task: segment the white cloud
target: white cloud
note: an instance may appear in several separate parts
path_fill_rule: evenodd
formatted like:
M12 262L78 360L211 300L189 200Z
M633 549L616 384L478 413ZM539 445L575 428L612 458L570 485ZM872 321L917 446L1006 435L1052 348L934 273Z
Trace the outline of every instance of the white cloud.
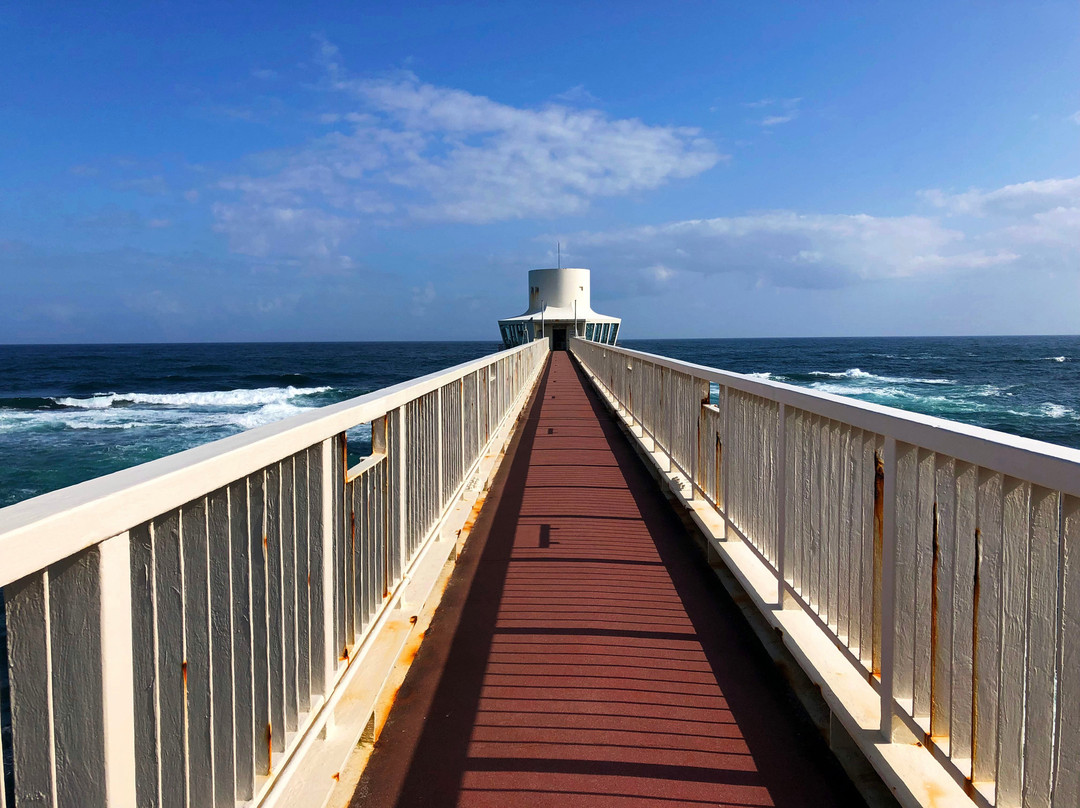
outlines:
M347 219L319 209L268 205L232 205L217 203L211 208L217 221L215 228L229 237L231 248L236 252L257 257L297 256L316 260L319 265L340 268L341 262L337 250L343 238L352 231L352 223Z
M1069 117L1069 121L1070 120L1080 126L1080 109Z
M789 114L783 115L767 116L761 120L760 124L764 127L769 127L789 122L793 120L797 117L797 112L793 112Z
M922 193L924 199L955 217L970 217L982 230L981 241L1020 253L1032 268L1072 270L1080 265L1080 177L1058 178L1012 184L988 191L974 190L952 195L936 189Z
M629 294L648 293L670 273L741 274L760 284L781 287L819 288L849 286L865 281L1012 269L1027 273L1080 270L1080 181L1079 177L1026 182L989 190L950 194L937 190L922 192L920 197L955 217L943 221L940 217L819 214L775 211L735 217L691 220L613 231L560 236L569 259L584 265L623 267Z
M318 121L335 129L293 150L263 156L264 170L223 180L218 187L232 197L215 207L219 228L247 250L285 241L272 233L253 239L260 227L274 224L277 210L305 210L311 222L332 218L339 233L377 215L381 224L408 219L470 223L574 214L588 209L593 200L655 189L670 181L700 175L725 157L697 129L611 118L601 112L553 104L537 108L516 107L462 90L426 84L407 71L383 78L355 78L346 73L335 45L320 38L317 59L325 75L325 89L338 108L320 113ZM587 97L583 87L567 91L579 99ZM293 251L304 252L309 246L298 244ZM316 232L316 242L325 243L322 232Z
M991 191L974 190L953 194L936 189L921 192L920 196L935 206L943 209L952 214L982 216L1029 216L1061 207L1072 208L1080 207L1080 176L1071 178L1038 180L1008 185Z
M840 287L867 280L907 277L950 270L987 268L1013 262L1017 256L1008 250L975 248L966 244L963 232L944 228L933 219L918 216L880 217L865 215L801 214L790 211L776 211L747 216L683 221L611 232L578 234L564 241L575 257L582 256L586 262L642 269L655 280L664 280L676 272L694 272L704 274L740 273L773 286L807 288Z
M554 100L563 103L582 106L589 105L598 105L599 99L585 88L584 84L578 84L561 93L554 96Z
M555 104L535 110L515 107L463 91L423 83L409 73L390 79L340 81L336 83L378 116L378 120L358 127L348 138L386 141L391 133L407 140L388 151L385 178L393 184L419 191L422 201L408 201L405 208L417 218L477 223L531 216L548 216L583 211L593 199L655 188L672 179L690 177L711 168L720 158L712 143L701 137L697 129L648 125L636 119L613 120L596 110L575 110Z
M767 98L752 102L745 103L744 106L753 109L769 110L773 113L768 115L755 122L765 129L793 121L799 116L799 105L802 100L801 97L779 99Z

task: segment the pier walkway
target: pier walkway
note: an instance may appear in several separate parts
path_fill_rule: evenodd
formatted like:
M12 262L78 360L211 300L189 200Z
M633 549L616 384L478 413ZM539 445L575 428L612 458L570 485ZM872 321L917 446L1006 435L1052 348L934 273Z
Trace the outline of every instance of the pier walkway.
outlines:
M810 723L801 721L776 672L614 420L567 353L555 352L522 416L522 422L423 643L406 678L352 801L354 806L490 806L859 805L860 800Z

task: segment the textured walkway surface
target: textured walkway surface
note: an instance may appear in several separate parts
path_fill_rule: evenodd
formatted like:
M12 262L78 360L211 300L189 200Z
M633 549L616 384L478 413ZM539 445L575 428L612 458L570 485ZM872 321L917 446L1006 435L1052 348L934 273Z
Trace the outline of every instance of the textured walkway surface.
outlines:
M769 806L859 805L859 800L811 727L799 722L775 672L621 432L566 354L556 352L526 411L526 415L353 798L354 806Z

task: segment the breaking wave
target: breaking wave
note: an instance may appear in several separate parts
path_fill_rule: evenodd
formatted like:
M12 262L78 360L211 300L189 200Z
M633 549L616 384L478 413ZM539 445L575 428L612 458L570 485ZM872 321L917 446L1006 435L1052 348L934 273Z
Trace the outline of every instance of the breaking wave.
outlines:
M104 393L85 398L68 397L53 399L59 406L84 409L100 409L137 404L187 408L192 407L237 408L284 403L297 397L314 395L330 391L330 387L297 388L289 386L284 388L265 388L202 392L172 393Z
M841 372L811 371L805 375L813 377L820 377L838 379L855 379L870 382L880 382L900 384L916 384L949 385L956 384L956 380L935 378L896 377L879 375L867 372L857 368L852 368Z
M315 398L333 390L328 386L301 388L289 386L281 388L263 388L200 392L168 393L101 393L86 397L32 398L0 399L0 431L24 429L47 430L111 430L146 429L153 430L176 429L234 432L250 429L280 420L325 403Z

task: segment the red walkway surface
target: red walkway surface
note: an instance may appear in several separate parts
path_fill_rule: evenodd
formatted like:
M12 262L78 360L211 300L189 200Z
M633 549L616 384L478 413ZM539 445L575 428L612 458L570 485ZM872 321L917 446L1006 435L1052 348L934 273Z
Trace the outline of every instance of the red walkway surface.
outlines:
M353 798L353 805L388 806L818 806L859 804L859 800L812 728L802 722L769 662L617 426L565 353L555 353L526 411L526 415Z

